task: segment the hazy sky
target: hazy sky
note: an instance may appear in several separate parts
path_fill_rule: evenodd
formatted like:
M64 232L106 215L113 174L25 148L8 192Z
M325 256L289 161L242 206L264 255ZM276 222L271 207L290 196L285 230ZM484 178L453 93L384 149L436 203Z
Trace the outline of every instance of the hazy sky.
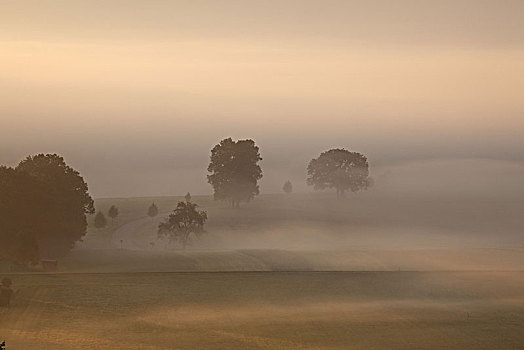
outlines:
M254 138L261 148L265 173L263 190L276 192L287 178L302 181L307 161L323 150L336 146L367 153L372 164L431 157L482 157L524 161L524 1L388 1L247 1L90 1L0 0L0 164L14 165L26 155L41 152L58 152L84 175L94 196L180 194L190 190L196 193L211 192L204 177L210 148L223 137Z

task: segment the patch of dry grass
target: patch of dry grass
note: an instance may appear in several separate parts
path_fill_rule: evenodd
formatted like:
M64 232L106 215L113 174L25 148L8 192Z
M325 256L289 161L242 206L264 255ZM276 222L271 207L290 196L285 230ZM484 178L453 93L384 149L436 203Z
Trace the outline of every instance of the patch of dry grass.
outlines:
M11 309L1 311L0 334L6 338L10 350L43 347L47 349L228 349L232 348L253 349L513 349L524 343L524 335L521 331L524 321L524 273L514 272L499 273L465 272L448 273L412 272L308 273L237 273L88 274L56 275L12 275L19 292Z

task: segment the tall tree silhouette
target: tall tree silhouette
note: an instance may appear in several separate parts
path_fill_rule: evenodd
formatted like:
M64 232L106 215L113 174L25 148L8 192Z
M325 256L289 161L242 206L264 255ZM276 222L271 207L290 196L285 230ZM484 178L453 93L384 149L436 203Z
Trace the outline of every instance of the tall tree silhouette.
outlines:
M211 174L207 176L209 182L213 187L215 200L226 200L230 202L233 207L239 207L241 201L248 202L259 194L259 187L257 183L262 177L262 171L258 163L262 159L259 153L259 149L253 140L240 140L235 142L230 137L221 141L211 151L211 158L208 170Z
M198 237L204 232L204 225L207 218L207 212L197 210L198 205L187 201L180 201L175 209L164 222L161 222L158 227L158 233L159 237L168 237L170 241L177 241L181 243L184 249L188 243L192 234Z
M320 190L327 188L332 188L336 189L337 197L343 197L347 191L355 192L361 190L366 189L373 183L369 175L369 167L367 159L363 154L342 149L333 149L324 152L316 159L312 159L309 164L307 170L307 184L314 186L315 189Z

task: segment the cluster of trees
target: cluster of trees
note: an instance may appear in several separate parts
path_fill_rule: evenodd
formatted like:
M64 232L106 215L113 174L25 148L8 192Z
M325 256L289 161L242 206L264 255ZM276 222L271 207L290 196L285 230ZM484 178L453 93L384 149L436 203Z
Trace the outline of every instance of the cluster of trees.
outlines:
M86 214L94 214L94 202L88 192L88 186L78 172L66 164L63 158L55 154L41 154L28 157L13 168L0 165L0 259L9 260L22 265L37 264L41 258L55 259L65 254L86 234L87 224Z
M243 140L233 141L230 137L219 142L212 150L207 179L214 189L214 200L224 200L230 202L232 207L239 207L241 202L250 202L259 192L258 182L262 177L262 170L258 163L262 160L258 148L253 140ZM335 189L338 197L344 197L347 191L354 192L368 188L373 184L369 174L369 166L366 157L359 153L341 149L333 149L322 153L319 157L310 161L307 170L307 184L313 186L315 190ZM168 237L170 242L175 241L181 242L184 249L192 235L199 236L204 232L204 224L207 219L207 212L197 210L197 205L191 202L191 195L187 193L185 202L181 201L167 219L158 225L158 237ZM294 190L292 184L289 180L284 183L283 191L288 194ZM151 217L157 216L158 210L153 203L148 213Z
M64 255L86 234L87 224L86 215L95 213L93 200L89 194L87 184L77 171L66 164L63 158L55 154L41 154L34 156L29 156L13 168L0 166L0 259L10 260L20 264L37 263L42 258L55 259ZM225 138L212 149L207 178L214 190L214 199L228 201L232 207L239 207L241 202L249 202L260 193L258 182L263 176L259 163L262 159L259 150L254 141L249 139L235 141L230 138ZM362 154L342 149L332 149L320 154L318 158L312 159L307 168L307 184L318 190L335 189L338 197L343 197L349 191L354 192L365 189L372 185L367 158ZM158 237L167 237L171 241L179 241L185 247L192 235L198 236L204 232L204 224L207 219L207 212L198 210L197 205L191 202L191 196L188 192L184 201L179 202L175 210L158 227ZM100 228L107 226L107 220L103 212L98 212L94 219L95 227ZM153 202L146 213L153 219L159 214L158 208ZM113 220L119 216L119 209L114 205L109 208L107 215ZM287 180L282 188L285 193L290 193L294 190L291 182Z
M212 174L207 176L209 183L213 186L215 199L229 201L233 207L238 207L241 202L248 202L259 194L258 182L262 177L262 170L258 163L262 160L258 148L253 140L240 140L235 142L230 137L221 141L211 150L211 160L207 170ZM369 188L372 184L372 180L369 176L369 165L367 159L363 154L342 149L332 149L322 153L319 157L311 160L307 168L307 184L313 186L315 190L335 189L338 197L344 197L348 191L354 192ZM284 183L283 192L290 194L293 190L292 184L289 180Z
M100 211L98 211L95 216L94 221L94 226L99 229L103 228L107 226L107 220L104 214ZM114 205L113 205L109 208L107 216L111 218L112 222L114 224L114 220L118 217L119 213L119 209Z

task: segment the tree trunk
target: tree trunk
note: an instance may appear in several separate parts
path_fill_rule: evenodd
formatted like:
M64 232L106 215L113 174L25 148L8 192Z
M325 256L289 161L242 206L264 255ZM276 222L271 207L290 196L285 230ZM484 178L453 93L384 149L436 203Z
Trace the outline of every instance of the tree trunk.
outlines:
M190 231L189 233L187 227L186 229L182 240L183 249L184 251L186 249L187 243L190 235Z

